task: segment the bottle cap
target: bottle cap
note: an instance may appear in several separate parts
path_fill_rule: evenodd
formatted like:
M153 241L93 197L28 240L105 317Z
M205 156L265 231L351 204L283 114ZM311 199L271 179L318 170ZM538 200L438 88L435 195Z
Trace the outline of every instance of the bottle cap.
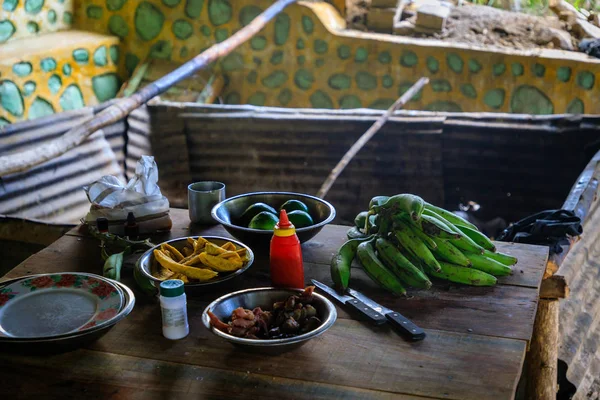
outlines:
M285 209L280 210L279 221L274 228L274 236L284 237L291 236L295 234L295 229L294 225L290 222Z
M160 295L164 297L176 297L184 294L184 281L177 279L170 279L172 280L167 280L160 283Z

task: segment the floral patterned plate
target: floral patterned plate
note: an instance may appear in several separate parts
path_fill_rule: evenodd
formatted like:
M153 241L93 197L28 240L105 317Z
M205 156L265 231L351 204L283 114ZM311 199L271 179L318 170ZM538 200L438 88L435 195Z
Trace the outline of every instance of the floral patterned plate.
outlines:
M58 273L37 276L15 282L0 288L0 336L12 338L43 338L80 332L99 326L115 317L121 309L124 303L123 292L112 283L99 276L91 274L69 273Z

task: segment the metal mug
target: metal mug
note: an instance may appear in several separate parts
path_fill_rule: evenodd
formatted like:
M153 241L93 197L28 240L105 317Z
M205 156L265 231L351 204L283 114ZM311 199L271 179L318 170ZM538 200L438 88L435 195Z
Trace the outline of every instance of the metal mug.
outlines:
M213 181L194 182L188 186L188 206L190 219L193 223L206 224L216 224L211 215L211 211L214 206L226 198L225 189L225 184Z

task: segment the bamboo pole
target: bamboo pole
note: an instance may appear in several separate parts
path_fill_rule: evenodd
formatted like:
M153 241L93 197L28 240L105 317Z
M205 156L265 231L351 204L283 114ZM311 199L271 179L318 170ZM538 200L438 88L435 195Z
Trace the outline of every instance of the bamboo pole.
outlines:
M217 60L227 55L258 33L271 20L286 7L298 0L278 0L248 24L224 41L214 45L173 71L135 93L131 96L120 100L84 123L70 130L61 137L41 146L18 153L0 157L0 177L13 173L24 171L61 155L80 144L90 135L100 129L118 121L125 117L132 111L156 96L162 93L177 83L191 76L198 71L205 68Z
M346 153L330 173L317 193L317 197L324 198L339 176L354 157L364 146L383 126L395 111L399 109L424 87L429 81L427 77L422 77L412 86L398 99L392 104L385 113L378 118L375 122L354 144Z

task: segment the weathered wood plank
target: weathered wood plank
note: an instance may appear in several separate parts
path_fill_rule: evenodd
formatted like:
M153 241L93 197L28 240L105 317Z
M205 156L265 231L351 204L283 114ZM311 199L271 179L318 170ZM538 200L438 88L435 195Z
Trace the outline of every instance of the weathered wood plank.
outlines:
M170 342L163 338L160 329L160 310L155 299L139 295L134 312L89 349L164 361L196 365L205 368L227 368L233 373L263 374L277 378L312 381L319 385L351 386L355 388L421 396L468 399L473 398L512 398L533 324L537 299L537 286L530 287L502 284L492 288L476 288L437 283L432 291L415 293L411 299L393 299L383 293L358 269L353 270L352 285L374 299L403 313L427 330L428 338L419 344L406 342L386 326L377 328L354 319L339 307L339 319L330 331L296 351L276 357L265 357L243 352L218 339L203 328L200 319L201 311L217 296L241 288L261 286L269 283L267 254L259 254L253 267L230 285L210 291L190 292L188 299L191 333L189 337L179 342ZM28 259L8 274L6 278L41 272L64 271L86 271L100 273L102 265L97 241L77 230L72 230L49 247ZM314 277L329 283L329 256L344 239L347 227L329 226L305 246L307 279ZM173 210L174 229L168 234L153 238L155 242L194 233L226 235L222 227L214 226L207 229L190 225L186 210ZM543 265L544 255L532 247L522 255ZM133 287L130 265L131 259L123 272L123 281ZM539 279L544 269L537 267ZM530 247L515 244L515 249ZM523 266L529 264L522 259Z
M415 343L405 341L387 327L376 329L353 320L341 319L324 335L311 341L293 352L277 356L249 353L219 339L202 326L200 309L196 308L195 299L189 300L190 336L175 343L164 339L160 331L160 310L158 306L136 307L133 313L97 342L91 345L91 349L139 357L150 357L163 361L179 362L213 368L226 367L232 371L264 374L284 378L297 379L399 393L455 399L512 398L526 346L524 341L427 330L427 337L424 341Z
M281 399L284 392L297 399L329 399L333 398L356 399L388 399L395 398L414 400L423 398L354 388L332 384L322 384L300 380L273 377L259 373L237 372L219 368L209 368L177 362L165 362L152 359L119 355L102 351L79 350L73 352L45 357L34 357L10 355L0 355L0 366L3 370L0 381L4 391L17 394L23 398L37 398L89 399L104 398L136 400L175 398L180 399L194 398L263 399Z
M489 288L483 288L455 285L436 280L434 288L428 291L409 290L410 298L393 298L383 291L365 275L363 271L355 266L351 283L353 287L386 306L402 313L424 328L462 333L470 332L483 335L529 340L532 333L538 296L537 289L507 285L500 285ZM99 255L98 242L92 238L78 237L67 235L56 242L49 248L26 260L17 268L7 274L4 278L12 278L28 274L65 271L75 271L100 273L103 263ZM189 291L189 295L194 297L204 308L213 299L232 291L269 285L269 271L268 262L265 257L258 257L253 265L243 276L232 281L225 287L199 291ZM305 262L305 276L307 280L313 278L331 285L331 280L328 265ZM136 257L128 259L123 279L130 279L131 269ZM338 307L340 318L356 318ZM130 281L132 287L136 286Z

